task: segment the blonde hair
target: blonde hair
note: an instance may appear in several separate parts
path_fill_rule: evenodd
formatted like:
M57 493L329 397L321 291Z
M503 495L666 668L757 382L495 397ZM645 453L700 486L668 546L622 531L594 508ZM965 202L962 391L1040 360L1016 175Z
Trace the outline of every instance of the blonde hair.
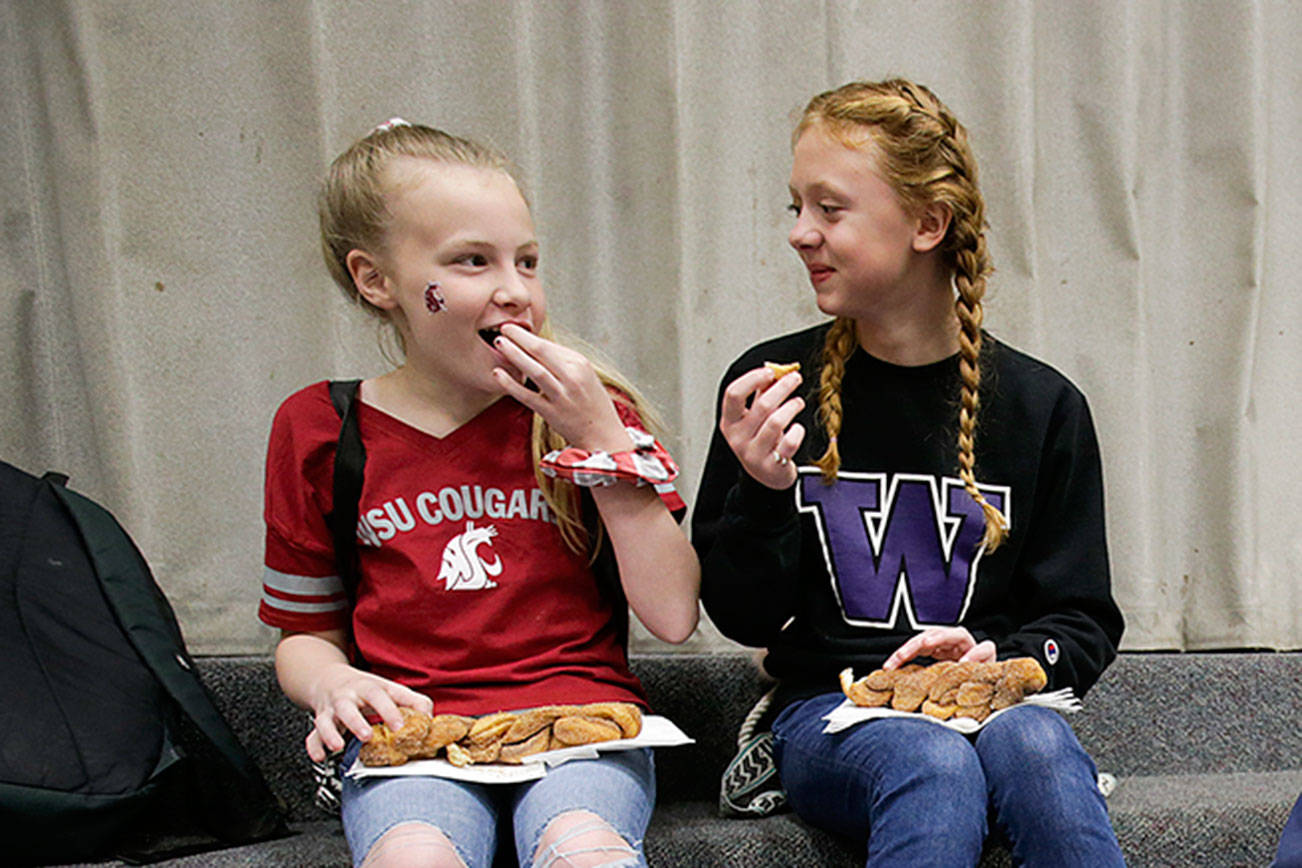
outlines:
M807 105L793 135L793 144L808 128L817 125L849 147L863 150L865 132L874 146L877 170L896 192L905 208L915 212L932 203L945 204L952 214L948 232L938 248L952 269L957 290L955 306L959 324L959 370L961 382L957 442L959 474L966 490L983 511L985 528L981 543L992 553L1004 541L1009 524L978 488L975 476L975 442L980 396L983 299L988 275L993 272L985 236L984 202L978 186L977 165L964 128L946 106L926 87L900 78L879 82L854 82L815 96ZM818 417L829 438L827 450L817 461L826 482L834 481L841 462L836 440L842 424L841 387L846 362L858 344L853 320L839 316L828 331L824 342L818 393Z
M402 335L388 312L371 304L358 291L347 264L348 252L358 249L377 254L383 253L391 217L385 198L394 191L386 172L393 160L406 156L453 166L464 166L505 173L520 188L506 157L491 147L431 127L395 120L379 126L344 150L331 164L322 183L317 200L323 254L329 273L346 298L389 327L401 353L405 351ZM572 552L595 559L604 535L599 521L591 533L583 522L580 492L569 482L544 475L538 468L539 461L546 452L565 446L565 440L536 412L533 417L530 448L537 482L556 519L564 543ZM621 375L596 359L592 366L617 402L633 409L652 433L659 435L659 418L653 409ZM554 340L550 324L545 321L538 325L538 335Z

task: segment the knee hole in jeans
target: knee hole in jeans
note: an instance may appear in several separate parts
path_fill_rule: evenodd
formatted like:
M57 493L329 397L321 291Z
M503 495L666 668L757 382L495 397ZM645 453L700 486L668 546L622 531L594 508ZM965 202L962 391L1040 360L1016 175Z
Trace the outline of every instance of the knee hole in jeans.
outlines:
M559 815L548 823L539 841L533 860L534 868L621 868L640 864L637 851L602 818L588 811L574 810Z
M372 846L362 864L363 868L466 868L466 864L446 834L436 827L424 822L403 822L386 831Z

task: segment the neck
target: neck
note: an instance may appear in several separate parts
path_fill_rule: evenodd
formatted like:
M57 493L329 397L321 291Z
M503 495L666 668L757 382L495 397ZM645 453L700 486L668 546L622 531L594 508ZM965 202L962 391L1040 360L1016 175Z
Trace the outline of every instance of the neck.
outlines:
M899 294L900 303L889 308L881 307L855 318L856 336L861 347L876 358L901 366L919 366L942 360L957 352L959 326L949 274L933 274L930 279Z
M444 437L478 415L502 397L501 393L466 392L444 387L436 380L417 371L408 363L363 385L362 398L366 402L414 427L438 437Z

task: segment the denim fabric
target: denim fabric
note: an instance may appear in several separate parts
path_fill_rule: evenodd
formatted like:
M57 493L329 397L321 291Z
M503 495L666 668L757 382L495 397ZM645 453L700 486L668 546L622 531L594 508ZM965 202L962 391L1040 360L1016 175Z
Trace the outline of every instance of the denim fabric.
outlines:
M360 864L376 841L388 830L403 822L425 822L443 831L469 868L490 868L498 843L498 820L512 821L518 857L523 868L528 867L547 823L570 810L587 810L601 817L635 848L638 864L643 866L642 841L655 801L654 759L650 749L603 752L596 760L572 760L552 769L540 780L511 785L483 785L426 776L371 777L359 780L344 776L342 796L342 821L355 866ZM354 739L344 754L343 768L350 768L361 746Z
M643 838L651 816L656 796L653 751L645 749L605 752L596 760L572 761L550 769L544 778L518 788L514 798L514 824L516 848L521 868L530 868L544 829L551 820L565 812L578 809L587 810L601 817L633 847L635 854L628 862L616 862L611 865L646 865L643 849Z
M978 864L990 820L1009 838L1014 865L1111 867L1125 865L1097 784L1096 768L1058 712L1029 706L1008 711L971 737L927 721L897 718L878 719L835 734L823 734L823 716L843 700L841 693L828 693L787 707L773 724L779 772L792 808L807 822L868 843L867 865L957 866Z
M1302 796L1300 796L1290 813L1283 830L1271 868L1302 868Z

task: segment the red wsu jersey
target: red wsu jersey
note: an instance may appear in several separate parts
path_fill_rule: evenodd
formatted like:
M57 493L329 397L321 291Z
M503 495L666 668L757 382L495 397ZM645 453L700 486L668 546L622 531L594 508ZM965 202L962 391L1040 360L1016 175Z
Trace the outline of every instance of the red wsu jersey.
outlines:
M370 671L430 696L437 712L478 714L550 704L618 700L646 703L641 686L629 670L609 592L603 593L586 560L567 549L535 479L529 446L532 412L505 396L446 437L436 438L360 401L358 421L367 457L359 514L360 584L350 623L355 642ZM340 422L324 381L295 393L284 402L273 421L266 471L266 554L260 618L271 626L294 632L348 628L349 609L334 565L332 540L326 517L331 512L333 464ZM671 485L659 491L667 507L679 514L684 505ZM642 424L621 408L626 424Z

